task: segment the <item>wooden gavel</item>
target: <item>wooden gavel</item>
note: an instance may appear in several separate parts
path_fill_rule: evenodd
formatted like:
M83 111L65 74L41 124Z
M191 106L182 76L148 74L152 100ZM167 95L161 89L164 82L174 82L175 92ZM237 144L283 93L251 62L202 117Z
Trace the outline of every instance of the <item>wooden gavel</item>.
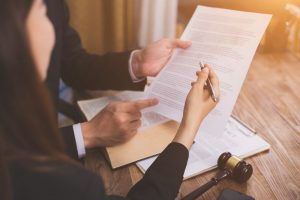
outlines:
M221 154L219 158L218 159L218 168L221 170L219 174L214 178L213 178L207 183L203 185L186 196L181 199L184 200L193 200L195 199L207 191L212 187L216 185L222 180L226 179L227 178L231 178L236 181L240 183L246 182L251 176L253 172L253 169L251 165L246 163L245 161L235 156L228 152Z

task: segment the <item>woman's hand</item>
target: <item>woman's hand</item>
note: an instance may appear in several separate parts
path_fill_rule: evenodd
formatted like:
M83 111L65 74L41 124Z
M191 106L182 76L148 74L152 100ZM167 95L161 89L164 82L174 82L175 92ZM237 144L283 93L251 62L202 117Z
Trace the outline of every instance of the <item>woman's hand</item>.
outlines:
M205 67L202 71L198 71L197 74L198 78L197 81L192 83L192 88L187 96L183 116L182 121L175 138L174 141L185 145L189 150L191 146L202 121L212 109L216 106L217 102L214 102L206 85L205 84L209 76L218 101L220 98L220 94L219 83L218 79L216 75L211 68L206 64Z

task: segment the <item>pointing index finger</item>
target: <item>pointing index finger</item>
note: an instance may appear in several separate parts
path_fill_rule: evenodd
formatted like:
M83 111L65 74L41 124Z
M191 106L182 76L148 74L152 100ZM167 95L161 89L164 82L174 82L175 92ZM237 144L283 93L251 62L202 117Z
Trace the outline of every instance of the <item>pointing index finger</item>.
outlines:
M134 102L134 106L139 110L145 109L145 108L154 106L158 104L158 100L156 99L146 99L144 100L138 100Z

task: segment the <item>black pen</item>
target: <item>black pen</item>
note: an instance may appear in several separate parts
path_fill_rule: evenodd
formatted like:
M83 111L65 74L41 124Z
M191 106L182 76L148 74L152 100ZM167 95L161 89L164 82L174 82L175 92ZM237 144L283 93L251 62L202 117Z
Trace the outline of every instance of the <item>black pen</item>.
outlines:
M217 99L215 93L213 89L213 87L209 78L208 78L206 82L206 84L211 95L211 99L212 98L214 102L217 102ZM201 70L205 68L202 62L200 60L200 66Z

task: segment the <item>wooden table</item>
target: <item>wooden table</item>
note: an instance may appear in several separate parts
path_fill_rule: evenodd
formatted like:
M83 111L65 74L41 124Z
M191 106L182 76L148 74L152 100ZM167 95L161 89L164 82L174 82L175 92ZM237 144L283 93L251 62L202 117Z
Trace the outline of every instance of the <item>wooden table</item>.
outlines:
M261 137L271 144L271 150L252 157L246 160L254 166L254 173L251 179L246 183L241 185L229 180L223 182L206 193L198 199L206 200L215 199L224 188L230 188L250 195L259 200L269 200L274 199L291 200L300 199L300 61L290 53L284 54L257 54L255 57L233 112L237 116L256 130ZM106 189L109 194L126 195L132 185L141 179L142 174L134 164L123 168L112 171L104 159L100 151L94 151L89 153L85 160L85 166L91 170L101 175L104 180ZM217 173L217 169L183 182L178 199L210 180Z

